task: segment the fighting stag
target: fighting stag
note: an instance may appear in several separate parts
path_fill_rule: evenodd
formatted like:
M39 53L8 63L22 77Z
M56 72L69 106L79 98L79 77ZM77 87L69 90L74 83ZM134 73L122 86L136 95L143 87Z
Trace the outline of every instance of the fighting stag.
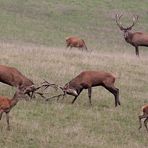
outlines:
M66 44L67 48L70 47L70 48L75 47L83 50L84 49L87 51L88 50L84 40L77 37L71 36L73 37L70 37L66 38Z
M116 79L114 75L113 74L101 71L86 71L82 72L77 76L69 82L63 87L58 87L64 92L60 94L59 95L48 98L47 100L53 98L58 97L58 99L62 96L64 97L66 94L71 95L75 97L72 102L72 105L76 100L78 96L79 96L83 89L88 89L88 94L90 105L91 103L92 105L91 100L92 87L101 86L108 90L108 91L114 95L115 99L115 108L118 105L120 105L119 96L119 89L114 86L115 80Z
M41 95L43 98L45 94L37 92L40 88L44 88L46 89L50 86L55 87L55 85L53 84L48 83L50 82L45 81L38 86L35 86L35 85L32 80L29 79L25 76L19 71L16 68L3 65L0 65L0 82L4 83L6 84L17 88L25 94L27 94L31 99L35 93Z
M133 16L133 22L131 26L127 27L123 27L120 21L120 20L122 16L123 15L118 16L120 15L116 14L115 18L117 25L120 29L123 32L125 41L135 47L135 52L138 57L139 57L139 46L144 46L148 47L148 33L140 32L131 32L132 28L136 23L138 19L138 16Z

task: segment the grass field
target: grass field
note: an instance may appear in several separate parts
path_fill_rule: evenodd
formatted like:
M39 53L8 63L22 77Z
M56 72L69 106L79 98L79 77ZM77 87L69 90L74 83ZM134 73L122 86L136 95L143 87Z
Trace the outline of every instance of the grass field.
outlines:
M0 122L0 147L7 148L99 148L126 148L144 148L148 147L148 135L144 127L138 132L138 116L142 105L148 103L148 81L147 77L148 73L148 52L147 48L140 47L140 58L135 57L134 48L125 42L121 33L115 23L114 16L117 13L123 13L125 16L122 21L127 25L132 23L128 16L132 17L132 14L138 14L140 17L139 21L133 29L136 30L148 31L148 4L147 0L140 2L138 0L130 1L126 0L122 1L118 0L92 0L94 1L86 0L41 0L0 0L0 64L13 66L20 70L25 75L36 83L40 83L44 79L63 86L67 82L84 70L102 70L114 73L118 77L115 84L120 90L120 94L121 106L114 108L114 97L103 88L99 87L93 88L92 103L92 107L89 106L87 91L83 92L72 106L71 102L74 97L68 96L63 100L58 101L54 100L46 102L39 97L35 100L29 101L21 100L13 109L10 114L10 119L11 131L6 130L5 115ZM83 52L76 49L71 50L65 49L65 38L71 35L76 35L84 38L90 51L88 52ZM0 83L0 95L12 97L15 89ZM57 93L50 89L51 94Z

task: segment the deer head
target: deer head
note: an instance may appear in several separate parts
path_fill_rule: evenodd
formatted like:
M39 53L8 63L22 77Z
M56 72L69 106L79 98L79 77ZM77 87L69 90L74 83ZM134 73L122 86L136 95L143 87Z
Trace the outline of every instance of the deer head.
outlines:
M70 86L68 82L64 87L60 87L60 89L65 93L63 94L68 94L74 96L78 96L78 95L77 91L73 88L70 88Z
M122 32L123 30L124 35L124 38L127 38L128 36L129 31L133 29L132 28L136 23L137 22L139 17L137 15L133 16L133 22L131 26L127 27L123 27L120 21L120 20L123 15L120 15L120 17L117 13L115 17L115 18L117 25L120 29Z

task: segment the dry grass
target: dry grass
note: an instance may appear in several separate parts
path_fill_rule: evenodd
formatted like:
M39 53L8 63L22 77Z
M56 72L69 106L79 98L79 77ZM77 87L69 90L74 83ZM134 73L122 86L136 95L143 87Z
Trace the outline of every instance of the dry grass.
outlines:
M113 96L101 87L94 88L92 99L93 106L89 107L88 99L86 91L82 92L75 104L71 106L72 97L70 96L58 102L54 100L46 102L40 98L31 102L20 101L16 107L12 110L10 122L11 124L11 132L6 131L5 116L0 123L0 128L1 132L0 139L0 147L8 148L29 148L27 147L34 148L38 147L41 148L66 148L64 147L79 148L85 147L87 148L110 147L126 147L147 148L147 140L148 136L144 127L139 133L138 128L138 122L137 115L139 114L141 106L148 101L147 96L148 83L147 76L148 72L147 68L148 60L148 52L144 51L145 52L140 59L129 53L93 51L89 52L83 52L76 49L70 50L62 48L52 48L21 43L0 43L0 63L3 64L17 67L18 69L28 77L32 79L37 83L41 82L44 79L58 84L63 85L84 70L103 70L114 73L117 77L116 85L120 90L121 107L115 108ZM13 96L14 91L11 87L1 84L1 95ZM56 92L51 91L52 94Z

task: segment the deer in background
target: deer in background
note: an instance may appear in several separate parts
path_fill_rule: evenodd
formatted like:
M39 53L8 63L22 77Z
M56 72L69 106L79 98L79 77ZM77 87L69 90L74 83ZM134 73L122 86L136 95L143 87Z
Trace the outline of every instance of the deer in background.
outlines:
M0 82L4 83L11 86L16 87L20 90L26 94L30 97L32 98L33 94L36 93L37 93L36 91L41 88L44 87L45 87L45 89L50 86L56 87L55 86L54 84L50 84L49 82L45 81L39 86L35 86L35 85L32 80L29 79L25 76L19 71L16 68L3 65L0 65ZM38 93L40 95L43 97L44 97L42 92L42 94L38 92Z
M108 90L108 91L114 95L115 101L115 106L120 105L119 96L119 89L114 86L115 80L116 79L114 75L113 74L101 71L83 71L77 76L69 82L63 87L59 87L63 92L63 94L60 94L49 98L46 100L56 97L58 97L58 100L60 96L63 96L63 98L66 94L71 95L75 97L72 102L72 105L76 100L78 96L79 96L83 89L88 89L88 91L89 103L92 104L91 101L92 87L101 86Z
M121 14L120 16L116 15L115 19L118 26L122 32L123 32L125 41L135 47L135 52L138 57L139 57L139 46L144 46L148 47L148 33L140 32L131 32L132 28L136 23L138 19L138 16L134 16L133 18L133 22L131 26L127 27L123 27L121 24L120 20L122 16Z
M146 105L144 105L141 110L142 110L142 115L139 115L139 122L140 124L139 129L143 128L142 127L142 125L141 121L144 117L145 118L144 123L145 126L148 133L148 126L147 128L148 118L148 104Z
M23 93L19 90L17 90L14 95L12 99L7 98L9 97L0 96L0 121L4 112L6 115L7 126L7 130L10 130L9 117L9 113L14 106L18 103L20 96L21 98Z
M77 37L73 37L75 36L66 38L66 44L67 48L70 47L70 48L75 47L83 50L84 49L87 51L88 50L84 40Z

